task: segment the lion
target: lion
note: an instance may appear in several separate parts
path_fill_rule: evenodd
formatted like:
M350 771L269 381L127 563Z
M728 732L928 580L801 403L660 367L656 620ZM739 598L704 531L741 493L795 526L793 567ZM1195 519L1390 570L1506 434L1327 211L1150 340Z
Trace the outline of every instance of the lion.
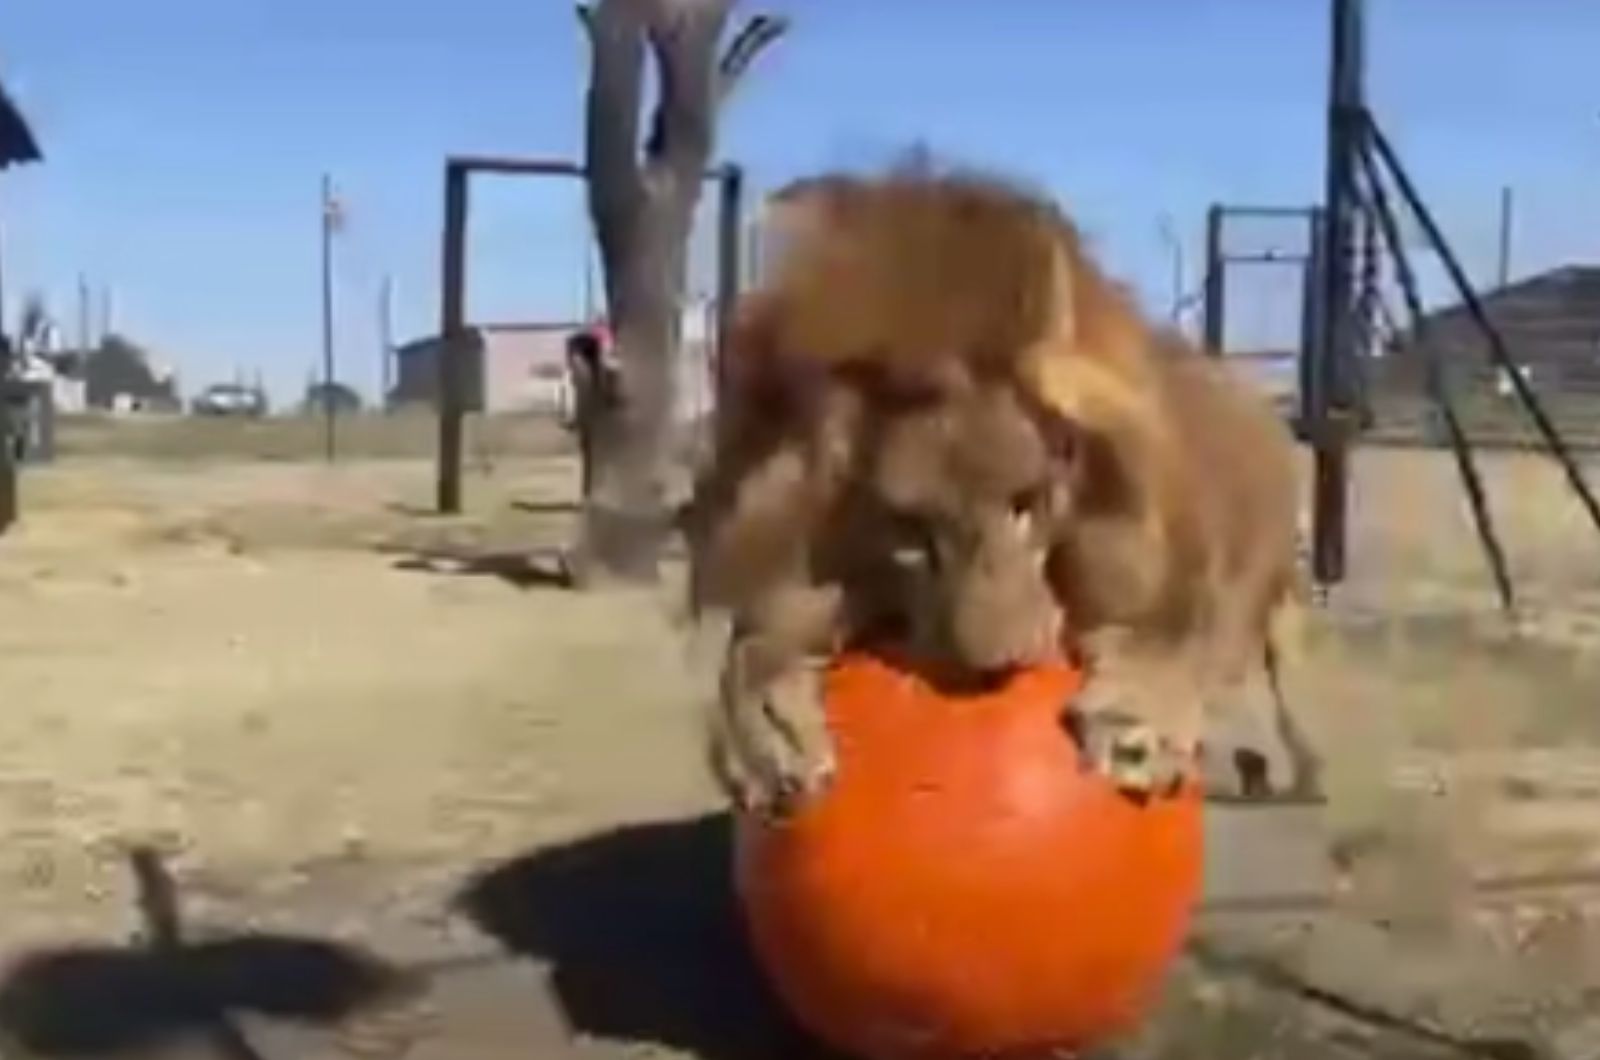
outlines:
M1144 323L1128 296L1093 265L1073 225L1046 200L988 176L901 170L879 178L832 175L796 183L773 197L777 252L765 283L742 299L725 358L725 384L711 463L698 481L688 520L693 608L728 611L732 625L710 745L716 774L737 801L772 809L825 786L834 764L819 697L819 670L842 646L898 642L921 666L951 681L988 681L1066 650L1083 654L1088 678L1071 714L1090 761L1135 795L1171 786L1198 745L1205 702L1243 682L1264 656L1271 618L1289 597L1294 556L1293 445L1269 409L1203 354Z

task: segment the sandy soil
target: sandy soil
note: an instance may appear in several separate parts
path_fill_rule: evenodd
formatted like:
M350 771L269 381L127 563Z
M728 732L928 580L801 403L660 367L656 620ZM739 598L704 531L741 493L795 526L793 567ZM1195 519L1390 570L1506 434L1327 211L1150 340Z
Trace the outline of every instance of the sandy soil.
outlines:
M106 1044L152 1056L244 1047L266 1055L619 1055L790 1056L802 1048L767 1015L734 1020L729 1012L768 1005L730 947L720 860L726 845L695 738L711 654L684 629L671 588L576 595L547 583L544 553L567 536L574 473L563 459L500 460L473 480L468 517L429 518L430 468L421 462L151 464L94 458L29 473L26 521L0 542L0 937L14 969L0 990L0 1022L20 1052L70 1053L73 1026L101 1019ZM1336 1014L1294 986L1298 978L1455 1034L1503 1034L1558 1055L1595 1056L1600 1033L1578 1017L1600 986L1599 912L1600 794L1600 542L1551 470L1524 456L1491 461L1502 520L1530 605L1517 631L1496 615L1447 462L1432 454L1370 451L1359 461L1352 583L1312 625L1289 690L1330 757L1327 807L1215 810L1204 939L1227 952L1191 959L1174 978L1173 1000L1129 1052L1181 1056L1425 1054L1429 1046L1370 1013ZM268 1005L243 984L225 1000L192 997L193 953L106 949L91 972L51 972L48 957L67 944L119 947L153 930L128 865L133 848L160 852L195 939L250 930L341 942L357 952L430 973L428 990L388 1005ZM110 973L121 958L136 959L133 987ZM512 907L532 894L547 905L537 916ZM299 1012L309 1029L258 1014Z

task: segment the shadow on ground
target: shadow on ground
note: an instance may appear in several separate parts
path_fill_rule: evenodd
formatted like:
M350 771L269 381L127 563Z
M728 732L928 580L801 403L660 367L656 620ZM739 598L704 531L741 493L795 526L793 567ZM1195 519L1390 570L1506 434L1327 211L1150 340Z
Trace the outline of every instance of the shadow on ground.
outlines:
M712 1060L825 1060L836 1057L795 1028L768 989L746 944L731 883L732 821L725 815L626 827L537 851L475 877L456 899L463 912L512 951L550 963L555 997L574 1031L599 1037L668 1047Z
M258 1055L230 1017L248 1013L314 1024L333 1024L366 1007L422 988L421 980L355 948L303 936L240 934L193 943L184 940L176 884L153 849L140 847L129 854L145 936L144 948L73 946L32 952L11 966L0 985L0 1033L33 1056L93 1056L142 1050L185 1038L206 1036L221 1055L236 1060L254 1060Z
M231 1013L249 1013L315 1024L332 1024L411 985L411 979L367 953L316 939L287 936L244 936L164 950L143 951L108 947L68 947L29 955L14 965L0 984L0 1031L33 1055L94 1056L143 1049L202 1034L234 1043L226 1051L235 1056L255 1055L228 1021Z
M497 551L479 552L450 549L408 551L394 562L395 569L440 575L496 578L518 589L552 588L569 589L574 587L573 576L563 556L556 552L533 554L522 551Z

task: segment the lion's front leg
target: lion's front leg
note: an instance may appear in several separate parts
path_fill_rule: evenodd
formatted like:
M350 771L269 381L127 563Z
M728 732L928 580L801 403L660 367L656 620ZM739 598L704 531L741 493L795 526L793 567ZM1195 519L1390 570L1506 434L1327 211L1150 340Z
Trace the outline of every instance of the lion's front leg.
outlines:
M1086 659L1086 682L1069 709L1068 719L1088 766L1111 778L1120 790L1139 799L1172 793L1195 774L1203 730L1207 685L1197 646L1186 642L1142 637L1124 629L1102 631L1085 638L1082 646Z
M789 587L774 594L762 607L734 626L724 663L711 736L710 756L714 774L726 793L741 807L764 812L784 812L797 801L822 791L833 775L835 760L823 703L823 671L829 663L838 634L840 599L834 587Z

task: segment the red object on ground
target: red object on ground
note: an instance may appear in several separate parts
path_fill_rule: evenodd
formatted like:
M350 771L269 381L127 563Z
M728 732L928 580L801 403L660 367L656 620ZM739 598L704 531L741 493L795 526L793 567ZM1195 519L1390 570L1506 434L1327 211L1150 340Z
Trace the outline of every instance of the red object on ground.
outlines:
M1201 882L1201 799L1197 786L1141 806L1118 793L1104 777L1082 771L1076 745L1061 725L1062 710L1081 678L1065 665L1025 672L994 693L948 698L913 676L871 657L849 656L833 667L825 695L839 757L838 777L826 792L780 824L747 817L738 824L737 884L755 949L776 988L800 1022L831 1044L869 1060L923 1060L1036 1055L1099 1043L1137 1024L1185 936Z

